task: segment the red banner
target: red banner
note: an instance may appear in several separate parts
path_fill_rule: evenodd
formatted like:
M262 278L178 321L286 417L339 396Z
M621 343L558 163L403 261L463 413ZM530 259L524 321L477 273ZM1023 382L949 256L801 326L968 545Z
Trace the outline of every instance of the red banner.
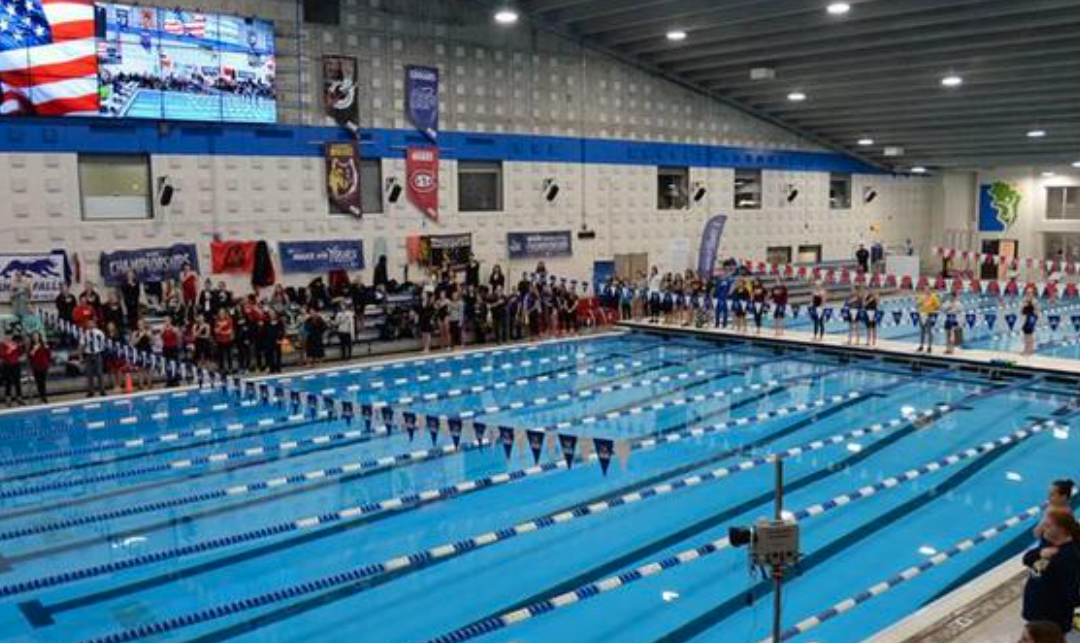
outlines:
M439 152L437 147L409 147L407 151L406 161L407 189L409 201L419 209L429 218L438 222Z
M213 241L211 245L212 271L216 274L249 274L253 271L255 260L255 249L256 243L252 241Z

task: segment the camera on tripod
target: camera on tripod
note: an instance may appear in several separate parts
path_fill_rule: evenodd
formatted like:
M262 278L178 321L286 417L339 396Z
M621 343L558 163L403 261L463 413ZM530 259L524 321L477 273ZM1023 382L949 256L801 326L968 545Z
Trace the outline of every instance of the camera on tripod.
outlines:
M729 542L734 547L749 547L751 563L756 566L784 567L797 563L799 559L799 525L793 520L770 520L760 519L752 527L729 527Z

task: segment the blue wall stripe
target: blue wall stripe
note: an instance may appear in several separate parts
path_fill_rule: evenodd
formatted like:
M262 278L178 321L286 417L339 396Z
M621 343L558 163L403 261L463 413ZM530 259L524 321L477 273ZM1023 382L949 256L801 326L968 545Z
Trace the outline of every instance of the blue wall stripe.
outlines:
M133 121L115 122L103 119L13 119L0 120L0 153L146 153L151 154L321 157L323 142L349 140L341 128L271 125L161 123L154 121ZM884 171L842 154L767 149L514 134L444 132L439 136L442 155L448 159L631 165L659 165L880 174ZM426 144L426 139L413 130L367 129L361 131L361 154L369 158L403 158L406 146Z

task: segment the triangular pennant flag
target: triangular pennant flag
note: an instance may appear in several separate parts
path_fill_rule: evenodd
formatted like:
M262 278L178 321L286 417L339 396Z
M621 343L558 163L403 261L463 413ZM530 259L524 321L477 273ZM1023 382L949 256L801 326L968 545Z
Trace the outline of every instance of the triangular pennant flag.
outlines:
M530 430L532 429L526 431L527 440L528 446L534 458L534 464L538 464L544 445L546 434L543 430Z
M911 311L910 316L911 322L913 326L918 326L920 322L920 316L918 312Z
M1072 324L1074 328L1074 332L1080 333L1080 315L1073 315L1070 319Z
M875 324L880 325L885 316L885 312L880 310L875 312L874 319Z
M936 328L939 315L936 313L930 313L927 319L928 323L931 328Z
M977 323L977 313L967 313L965 317L969 330L974 330Z
M995 327L997 319L997 314L993 313L984 314L984 319L988 328L992 329Z
M341 406L341 414L348 425L352 424L354 418L355 412L354 402L350 401L342 401Z
M611 439L603 438L593 438L595 444L597 456L604 476L607 474L611 460L614 455L614 443Z
M315 417L318 412L318 402L319 398L314 392L308 392L306 398L306 402L308 413L311 417Z
M798 319L802 308L798 305L791 305L792 319Z
M410 442L414 441L415 434L417 427L417 413L406 411L403 415L406 430Z
M568 469L572 467L575 455L575 452L578 440L577 436L569 434L559 434L558 439L563 455L565 461Z
M830 321L833 315L833 308L825 308L823 312L823 318L826 323Z
M498 430L499 432L499 442L502 444L506 458L510 458L512 453L515 439L514 434L514 429L510 427L500 426Z
M898 325L902 322L903 310L893 310L892 313L893 321L894 325Z
M1004 316L1006 322L1010 330L1013 330L1017 321L1017 314L1009 313Z
M429 415L426 418L426 427L430 437L433 446L437 445L440 425L439 416Z
M625 439L616 440L614 449L622 470L626 470L628 466L628 462L631 454L631 445L629 441Z
M459 447L462 435L462 421L457 418L449 418L447 422L448 430L450 434L452 442L455 448Z
M841 319L845 322L849 323L852 321L851 310L846 306L841 309Z
M301 395L299 391L291 390L289 394L290 400L292 407L292 411L294 414L298 411L301 404Z
M482 445L486 445L489 443L486 435L488 428L486 424L474 421L472 424L475 435L476 441Z
M1061 315L1048 315L1048 322L1050 327L1052 331L1056 332L1057 331L1061 321Z

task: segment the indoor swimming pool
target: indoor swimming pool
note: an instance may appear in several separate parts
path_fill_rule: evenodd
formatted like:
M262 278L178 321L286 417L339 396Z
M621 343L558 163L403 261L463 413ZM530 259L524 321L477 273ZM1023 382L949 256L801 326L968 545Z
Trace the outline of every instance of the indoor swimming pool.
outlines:
M769 584L748 566L746 550L728 546L727 530L772 514L774 454L785 458L786 510L801 523L804 558L785 592L786 641L859 643L1025 548L1051 479L1076 476L1080 453L1070 433L1076 384L1047 377L920 368L901 360L864 359L633 332L291 375L282 381L292 389L396 409L388 421L323 417L210 389L191 389L0 414L0 641L16 643L224 642L517 643L653 643L756 642L767 638L771 612Z

